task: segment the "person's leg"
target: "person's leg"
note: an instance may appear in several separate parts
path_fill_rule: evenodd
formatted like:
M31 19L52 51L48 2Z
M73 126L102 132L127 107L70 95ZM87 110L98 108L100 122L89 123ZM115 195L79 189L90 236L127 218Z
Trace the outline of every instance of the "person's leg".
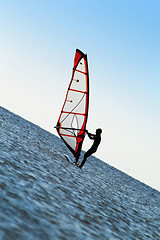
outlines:
M90 148L84 155L84 157L80 165L79 166L81 169L83 167L88 157L92 155L93 152Z

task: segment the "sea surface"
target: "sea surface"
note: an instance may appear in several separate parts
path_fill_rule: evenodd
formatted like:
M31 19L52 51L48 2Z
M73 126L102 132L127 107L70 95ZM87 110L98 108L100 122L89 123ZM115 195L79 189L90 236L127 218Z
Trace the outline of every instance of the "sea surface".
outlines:
M98 159L94 157L89 158L83 169L78 168L65 160L64 153L70 154L60 139L52 134L31 123L1 107L0 108L0 240L52 240L56 239L73 240L114 240L118 239L127 240L160 240L160 192L159 192L140 182Z

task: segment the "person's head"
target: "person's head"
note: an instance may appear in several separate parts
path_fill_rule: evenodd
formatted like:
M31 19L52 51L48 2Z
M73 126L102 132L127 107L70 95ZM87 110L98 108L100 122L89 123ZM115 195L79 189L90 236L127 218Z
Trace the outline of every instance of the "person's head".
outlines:
M102 130L103 129L99 128L97 129L96 130L96 135L101 135L102 131Z

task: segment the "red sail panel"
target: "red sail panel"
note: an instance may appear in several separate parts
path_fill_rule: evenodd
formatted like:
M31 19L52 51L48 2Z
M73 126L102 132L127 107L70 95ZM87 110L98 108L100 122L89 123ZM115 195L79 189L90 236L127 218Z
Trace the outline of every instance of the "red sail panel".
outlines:
M58 133L67 146L73 154L78 161L78 157L79 158L85 134L86 124L88 115L89 95L89 77L88 70L87 55L77 49L75 55L72 76L67 92L66 96L57 124L57 129Z

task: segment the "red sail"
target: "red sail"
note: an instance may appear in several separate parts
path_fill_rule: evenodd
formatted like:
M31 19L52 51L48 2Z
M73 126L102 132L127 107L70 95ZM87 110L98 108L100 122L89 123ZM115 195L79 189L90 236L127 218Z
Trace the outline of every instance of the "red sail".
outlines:
M79 158L85 134L86 124L88 115L89 95L89 77L88 70L87 55L77 49L76 51L72 76L67 92L66 96L57 124L57 129L58 133L67 146L73 154L78 161L78 157Z

